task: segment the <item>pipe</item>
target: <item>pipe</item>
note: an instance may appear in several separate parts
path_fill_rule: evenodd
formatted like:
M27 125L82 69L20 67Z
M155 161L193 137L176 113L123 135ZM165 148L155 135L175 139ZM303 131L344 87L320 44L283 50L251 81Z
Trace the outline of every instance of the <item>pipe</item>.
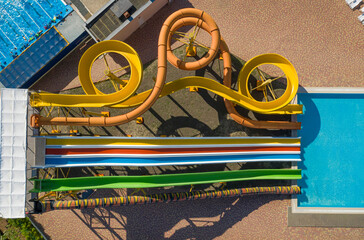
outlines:
M58 201L56 200L36 201L37 212L44 212L53 210L74 209L81 209L101 207L123 206L130 205L157 203L162 203L177 202L189 200L210 199L228 197L236 197L250 195L275 194L283 195L300 194L300 187L296 186L279 186L275 187L257 187L221 190L213 191L198 191L174 193L170 193L154 194L143 196L114 197L91 199L69 200Z

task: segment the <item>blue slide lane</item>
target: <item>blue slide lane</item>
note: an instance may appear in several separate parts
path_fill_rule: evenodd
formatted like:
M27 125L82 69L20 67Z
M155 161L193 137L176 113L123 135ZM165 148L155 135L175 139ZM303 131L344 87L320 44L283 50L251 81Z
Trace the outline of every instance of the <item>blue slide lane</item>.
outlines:
M253 162L266 161L300 161L300 154L257 154L255 155L231 155L209 156L187 157L174 157L152 158L132 157L128 158L114 157L97 157L93 158L91 157L83 158L77 157L73 158L67 157L68 158L63 157L55 158L54 157L45 159L46 167L51 167L62 166L66 167L87 166L96 166L94 165L105 166L111 165L113 166L117 165L122 166L147 166L170 165L204 164L222 163L233 162L240 162L249 161Z

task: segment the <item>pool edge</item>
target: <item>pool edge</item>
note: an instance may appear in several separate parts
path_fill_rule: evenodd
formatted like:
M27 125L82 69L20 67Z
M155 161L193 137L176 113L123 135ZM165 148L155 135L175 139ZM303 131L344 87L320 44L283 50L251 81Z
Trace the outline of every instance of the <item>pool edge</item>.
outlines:
M292 196L291 201L291 206L288 206L287 219L288 226L293 227L336 227L359 228L364 228L364 208L348 208L326 207L298 207L298 203L297 196ZM307 87L309 88L299 87L298 93L330 93L353 94L364 93L364 88L354 88L340 87L336 88L320 87ZM298 134L297 130L291 130L291 137L297 137ZM297 121L297 116L292 114L291 121ZM297 104L297 94L293 100L293 104ZM293 169L297 168L297 163L293 162L292 167ZM297 185L297 180L292 181L292 185Z
M356 228L364 228L364 210L360 209L362 213L351 213L343 211L339 212L329 212L323 213L321 209L320 212L307 212L307 209L303 212L294 212L294 206L290 207L289 205L287 214L288 216L288 227L330 227L337 228L335 227ZM329 209L336 209L334 208L326 208Z

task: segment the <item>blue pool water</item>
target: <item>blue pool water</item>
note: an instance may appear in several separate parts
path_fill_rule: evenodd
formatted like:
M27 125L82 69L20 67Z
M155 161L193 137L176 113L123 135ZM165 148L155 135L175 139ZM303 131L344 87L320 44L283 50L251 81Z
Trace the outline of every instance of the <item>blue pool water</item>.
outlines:
M302 93L298 95L298 102L304 105L304 114L298 117L298 121L302 122L302 130L298 131L301 140L302 162L297 163L302 172L303 179L298 181L303 193L297 197L299 207L342 207L351 208L355 207L360 208L364 208L364 192L363 188L364 182L364 94L336 94L314 93Z
M71 6L66 5L60 0L0 0L0 60L0 71L8 65L15 57L19 55L41 35L51 27L57 24L67 16L72 10Z

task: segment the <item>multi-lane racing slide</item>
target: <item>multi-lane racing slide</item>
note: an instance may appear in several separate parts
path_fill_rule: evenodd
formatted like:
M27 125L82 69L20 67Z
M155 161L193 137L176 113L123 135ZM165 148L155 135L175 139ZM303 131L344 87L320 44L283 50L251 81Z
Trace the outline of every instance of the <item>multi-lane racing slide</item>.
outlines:
M206 164L240 162L296 162L301 161L300 154L300 138L294 138L243 137L227 138L220 137L200 138L128 138L87 137L47 137L45 142L41 148L45 149L44 162L39 159L36 168L64 167L103 166L153 166L176 165Z
M101 107L105 106L125 108L136 107L134 110L122 115L110 117L85 117L81 118L71 117L45 117L35 114L31 116L31 126L38 127L45 125L72 125L95 126L112 126L126 123L138 117L148 110L158 98L182 89L193 86L206 89L224 98L227 109L235 121L246 126L256 128L285 129L299 129L301 124L282 121L256 121L245 118L236 111L233 103L255 112L267 114L295 114L302 113L302 106L289 104L297 92L298 86L298 79L296 71L290 62L282 56L275 54L263 54L252 59L245 64L239 75L238 82L238 91L231 89L231 74L232 70L230 54L227 45L223 39L215 22L207 13L197 9L183 9L174 13L164 22L159 36L158 47L158 71L153 89L139 94L135 94L141 82L143 69L138 55L134 49L125 43L116 41L104 41L96 44L89 48L81 58L79 66L79 76L82 87L87 95L71 95L44 93L32 93L30 102L33 107L52 106L81 107ZM125 57L130 65L130 78L126 85L119 91L109 94L104 94L96 88L91 79L91 67L94 61L108 52L115 52ZM212 41L207 53L199 60L192 62L186 62L177 58L172 52L170 44L173 33L180 28L187 25L194 25L208 32L211 36ZM273 101L259 102L251 96L248 85L248 79L253 70L264 64L271 64L280 68L284 73L287 79L286 91L279 97ZM196 76L179 79L165 84L167 67L167 60L176 67L183 70L194 70L207 66L221 50L224 64L224 85L210 79ZM264 87L270 84L272 80L267 80L257 87ZM192 35L190 41L195 40Z
M300 161L300 138L266 137L243 137L171 138L137 138L115 137L58 137L40 137L38 143L43 142L45 152L39 147L45 155L43 164L38 160L38 168L61 167L97 166L148 166L206 164L239 162L288 161ZM42 192L75 191L91 189L112 188L146 188L189 185L252 180L293 180L301 178L301 170L295 169L250 169L244 170L185 173L138 176L115 176L39 179L31 179L34 183L34 187L30 192Z

